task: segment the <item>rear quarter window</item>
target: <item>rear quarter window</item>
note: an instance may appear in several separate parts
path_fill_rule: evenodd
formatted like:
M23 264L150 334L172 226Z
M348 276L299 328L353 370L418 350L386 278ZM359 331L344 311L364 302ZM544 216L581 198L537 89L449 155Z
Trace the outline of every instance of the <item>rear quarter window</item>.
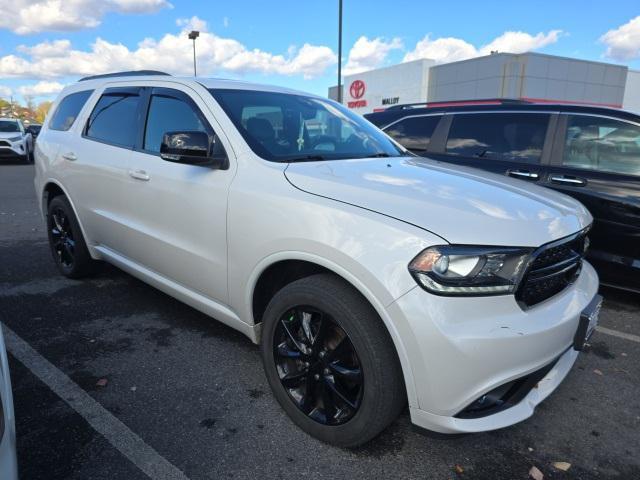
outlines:
M93 92L93 90L88 90L70 94L63 98L58 105L49 122L49 128L53 130L66 131L70 129L81 110L90 96Z

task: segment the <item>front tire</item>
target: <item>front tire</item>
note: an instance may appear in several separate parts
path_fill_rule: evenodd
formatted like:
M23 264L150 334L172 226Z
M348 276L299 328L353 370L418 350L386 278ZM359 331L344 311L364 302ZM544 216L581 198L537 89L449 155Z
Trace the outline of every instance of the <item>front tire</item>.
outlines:
M399 414L406 402L402 372L393 343L379 316L366 300L345 281L332 274L319 274L298 280L286 286L273 297L264 314L262 354L266 376L277 400L294 422L307 433L325 442L342 447L355 447L372 439L388 426Z
M25 163L27 164L31 164L33 159L32 154L27 144L27 146L25 146L26 152L23 156L22 158Z
M47 226L49 242L52 254L57 267L64 276L75 279L84 277L93 273L97 262L92 259L88 250L79 225L71 205L65 196L55 196L49 204L47 215Z

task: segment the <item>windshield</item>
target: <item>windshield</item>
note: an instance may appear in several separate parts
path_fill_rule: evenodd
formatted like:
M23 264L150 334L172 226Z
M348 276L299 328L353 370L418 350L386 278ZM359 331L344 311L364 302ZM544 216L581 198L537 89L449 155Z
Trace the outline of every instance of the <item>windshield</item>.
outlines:
M16 132L20 132L20 130L17 122L15 121L0 120L0 132L11 133Z
M238 129L254 153L267 160L279 162L330 160L353 158L400 156L406 154L384 134L361 117L332 101L313 97L284 93L229 89L210 89L211 93Z

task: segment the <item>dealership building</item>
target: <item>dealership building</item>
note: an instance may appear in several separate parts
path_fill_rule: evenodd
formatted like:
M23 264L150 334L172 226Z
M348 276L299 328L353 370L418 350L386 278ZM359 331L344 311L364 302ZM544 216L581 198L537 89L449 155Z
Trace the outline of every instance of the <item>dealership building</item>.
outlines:
M640 112L640 71L631 70L625 66L528 52L521 54L501 53L445 64L436 64L435 60L423 59L404 63L347 76L344 80L343 103L353 110L362 114L387 108L394 105L417 103L434 103L491 99L518 99L538 102L587 104L619 108ZM337 99L337 86L329 89L329 98Z

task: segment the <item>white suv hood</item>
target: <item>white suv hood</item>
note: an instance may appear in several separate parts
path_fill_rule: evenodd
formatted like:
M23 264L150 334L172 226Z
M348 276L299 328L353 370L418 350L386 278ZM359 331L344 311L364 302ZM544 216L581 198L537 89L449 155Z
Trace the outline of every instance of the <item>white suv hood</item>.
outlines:
M361 207L410 223L429 231L454 244L464 244L514 246L538 246L574 233L589 225L592 221L591 215L582 204L565 195L520 181L470 168L454 166L423 158L406 157L344 160L290 164L285 172L287 179L296 187L304 191Z
M19 132L0 132L0 139L6 139L16 137L22 137L22 134Z

